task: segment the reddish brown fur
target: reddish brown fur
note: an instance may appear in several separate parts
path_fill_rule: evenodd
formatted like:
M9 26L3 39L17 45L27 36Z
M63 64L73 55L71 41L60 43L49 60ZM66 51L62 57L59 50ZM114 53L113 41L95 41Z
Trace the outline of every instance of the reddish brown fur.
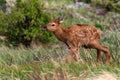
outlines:
M110 64L108 63L110 63L110 52L108 47L104 46L101 45L100 38L100 32L96 27L88 25L83 25L79 24L73 25L67 28L63 28L60 24L62 21L63 20L59 18L57 19L52 21L48 23L47 28L49 31L53 32L57 39L63 42L67 45L70 50L69 54L66 59L67 62L71 62L70 61L73 55L75 57L73 58L77 61L78 61L79 49L80 46L87 48L93 48L97 50L97 62L101 61L100 60L100 57L101 51L105 53L106 55L106 63Z

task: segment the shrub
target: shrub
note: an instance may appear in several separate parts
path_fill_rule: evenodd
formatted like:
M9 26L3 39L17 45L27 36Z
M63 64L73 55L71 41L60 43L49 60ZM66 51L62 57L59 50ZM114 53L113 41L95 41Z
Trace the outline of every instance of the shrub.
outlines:
M117 0L93 0L91 1L92 5L99 6L107 9L111 11L114 11L120 13L120 2L117 2Z
M0 5L1 5L7 1L5 0L0 0Z
M77 0L80 1L87 3L91 3L91 0Z
M12 8L12 12L11 13L6 15L5 20L7 23L7 30L6 35L8 39L8 42L11 42L13 44L17 44L22 43L26 45L28 45L33 41L39 40L39 41L43 42L47 42L51 40L52 40L51 34L48 32L44 30L43 31L42 25L47 23L51 18L50 17L47 13L45 13L43 9L44 7L44 5L40 2L38 1L40 0L17 0L16 7Z
M104 8L109 11L114 11L120 13L120 4L119 0L77 0L79 1L86 2L84 3L89 3L94 6L96 7L100 7Z
M4 19L5 15L2 10L1 8L0 11L0 35L4 35L6 31L6 24Z
M103 25L99 23L95 23L95 26L100 29L102 30L110 28L109 27L109 25Z

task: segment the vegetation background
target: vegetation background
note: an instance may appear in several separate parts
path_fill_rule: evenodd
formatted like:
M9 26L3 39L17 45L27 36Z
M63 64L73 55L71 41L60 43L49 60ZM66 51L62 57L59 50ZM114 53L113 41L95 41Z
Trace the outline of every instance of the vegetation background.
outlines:
M0 0L0 56L0 80L111 80L120 80L120 1L118 0ZM102 60L100 64L97 64L96 59L96 51L92 50L88 50L81 48L80 51L80 61L76 63L74 60L70 63L65 63L65 59L68 53L67 47L62 43L57 40L56 39L50 32L46 31L43 27L51 20L56 18L58 17L63 17L65 20L63 24L61 25L66 27L71 25L74 24L86 24L93 25L100 29L102 33L101 40L102 41L104 45L108 45L110 47L111 57L111 64L107 65L103 62L105 61L105 57L104 53L102 56Z

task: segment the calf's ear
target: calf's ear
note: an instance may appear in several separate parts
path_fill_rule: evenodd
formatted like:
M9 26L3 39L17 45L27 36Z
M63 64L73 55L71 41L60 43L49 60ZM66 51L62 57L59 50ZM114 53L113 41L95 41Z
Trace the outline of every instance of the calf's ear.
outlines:
M65 19L59 17L56 19L59 24L61 24L64 20Z

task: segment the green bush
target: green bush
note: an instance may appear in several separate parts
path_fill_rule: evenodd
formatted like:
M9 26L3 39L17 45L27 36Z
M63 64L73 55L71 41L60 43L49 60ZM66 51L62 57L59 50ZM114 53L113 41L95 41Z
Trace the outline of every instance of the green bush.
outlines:
M91 0L77 0L80 1L87 3L91 3Z
M0 5L1 5L7 1L5 0L0 0Z
M120 13L120 2L117 3L115 4L116 3L112 4L112 6L113 10Z
M17 0L17 2L16 7L12 8L12 12L11 13L6 15L5 18L6 23L7 21L6 25L7 24L6 28L7 30L6 35L8 39L8 42L11 42L13 44L17 44L22 43L26 45L28 45L33 41L39 40L39 41L43 42L47 42L53 39L51 36L51 34L43 29L42 27L43 24L47 24L51 18L48 14L44 12L43 7L44 9L44 5L40 2L38 1L40 0Z
M83 0L83 2L89 3L95 6L96 7L97 6L108 9L111 11L114 11L120 13L120 2L118 2L115 0L84 0L86 1Z
M2 10L1 8L0 11L0 35L4 35L6 31L6 23L4 19L5 15Z
M107 29L110 27L107 25L103 25L99 23L95 23L95 26L100 29L102 30Z
M102 7L110 10L110 11L114 11L120 13L120 2L116 2L116 0L92 0L91 2L93 5Z

